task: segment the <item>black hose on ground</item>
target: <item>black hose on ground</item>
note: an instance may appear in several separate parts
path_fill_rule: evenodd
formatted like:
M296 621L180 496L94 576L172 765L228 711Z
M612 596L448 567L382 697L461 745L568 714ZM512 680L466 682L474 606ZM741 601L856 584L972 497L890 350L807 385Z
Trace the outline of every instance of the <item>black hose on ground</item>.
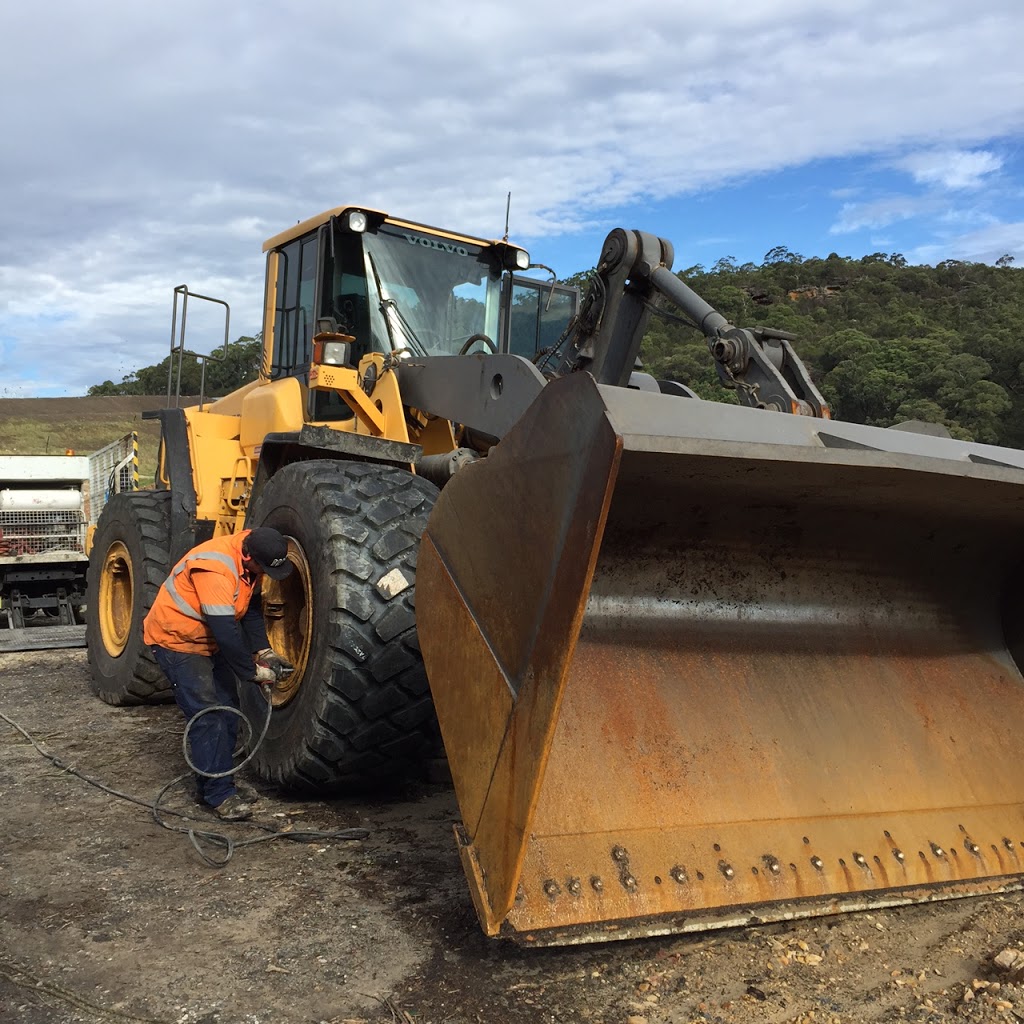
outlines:
M162 819L159 805L166 793L179 783L190 778L188 773L178 776L165 785L151 802L120 791L90 777L43 748L20 724L0 712L0 718L23 736L39 754L59 769L113 796L149 809L156 823L165 829L187 835L200 858L211 867L224 867L229 863L236 849L280 839L301 842L353 841L368 838L369 830L357 827L332 831L308 830L279 831L272 826L251 820L236 822L261 830L267 834L244 840L236 840L225 834L195 827L172 825ZM191 719L186 727L183 739L186 761L194 772L207 775L195 768L187 752L188 731L198 717L214 710L227 710L239 715L252 732L251 724L240 710L222 705L204 709ZM251 760L267 732L273 708L268 699L266 720L259 739L246 759L230 771L215 777L232 774ZM225 851L222 859L214 859L202 849L200 842ZM199 820L184 812L164 808L161 813L190 821Z

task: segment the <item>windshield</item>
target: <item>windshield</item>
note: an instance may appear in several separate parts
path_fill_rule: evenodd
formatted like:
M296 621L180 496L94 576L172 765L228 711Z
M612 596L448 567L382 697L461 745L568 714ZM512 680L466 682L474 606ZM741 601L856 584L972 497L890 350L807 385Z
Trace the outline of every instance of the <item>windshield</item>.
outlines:
M458 354L473 335L484 334L497 344L501 272L491 252L483 246L452 240L417 229L384 225L376 232L362 235L366 262L366 281L370 296L373 348L378 350L405 349L417 355ZM470 347L476 352L487 347L475 344Z

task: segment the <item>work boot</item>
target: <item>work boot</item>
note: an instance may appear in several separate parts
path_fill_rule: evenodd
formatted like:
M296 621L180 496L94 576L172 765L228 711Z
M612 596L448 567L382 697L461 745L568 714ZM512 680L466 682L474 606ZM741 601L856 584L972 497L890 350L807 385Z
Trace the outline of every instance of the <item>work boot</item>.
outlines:
M213 808L214 813L222 820L233 821L240 821L248 819L252 816L253 810L250 804L244 801L239 794L235 793Z

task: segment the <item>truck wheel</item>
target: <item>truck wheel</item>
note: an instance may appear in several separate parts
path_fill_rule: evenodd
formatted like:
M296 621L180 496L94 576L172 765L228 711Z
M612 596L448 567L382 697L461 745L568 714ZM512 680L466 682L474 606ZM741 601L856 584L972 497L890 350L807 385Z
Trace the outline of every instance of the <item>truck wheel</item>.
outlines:
M113 495L103 509L94 536L88 567L86 635L92 692L111 705L123 705L166 702L173 699L171 688L143 641L143 620L169 572L170 492L152 491Z
M415 569L420 538L438 493L436 486L405 470L385 465L339 461L311 461L288 465L271 478L248 513L247 526L273 526L289 538L289 556L297 568L283 582L264 580L263 607L271 645L296 665L294 674L274 687L272 720L253 762L261 776L282 786L329 791L347 783L373 783L406 774L441 753L440 737L416 635L414 620ZM242 706L258 733L266 707L255 686L242 689Z

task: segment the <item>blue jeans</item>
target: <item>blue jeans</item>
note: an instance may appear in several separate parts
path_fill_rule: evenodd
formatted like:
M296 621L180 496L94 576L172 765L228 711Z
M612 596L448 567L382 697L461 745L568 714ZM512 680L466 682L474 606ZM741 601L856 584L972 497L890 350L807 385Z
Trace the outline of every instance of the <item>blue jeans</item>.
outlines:
M235 676L219 653L207 656L176 651L154 645L151 649L158 664L172 685L176 702L188 721L204 708L220 705L239 708L239 700ZM202 715L189 731L190 756L195 767L201 771L217 774L231 771L239 724L239 717L225 710ZM197 794L200 800L214 808L236 793L233 777L229 775L213 779L196 774Z

